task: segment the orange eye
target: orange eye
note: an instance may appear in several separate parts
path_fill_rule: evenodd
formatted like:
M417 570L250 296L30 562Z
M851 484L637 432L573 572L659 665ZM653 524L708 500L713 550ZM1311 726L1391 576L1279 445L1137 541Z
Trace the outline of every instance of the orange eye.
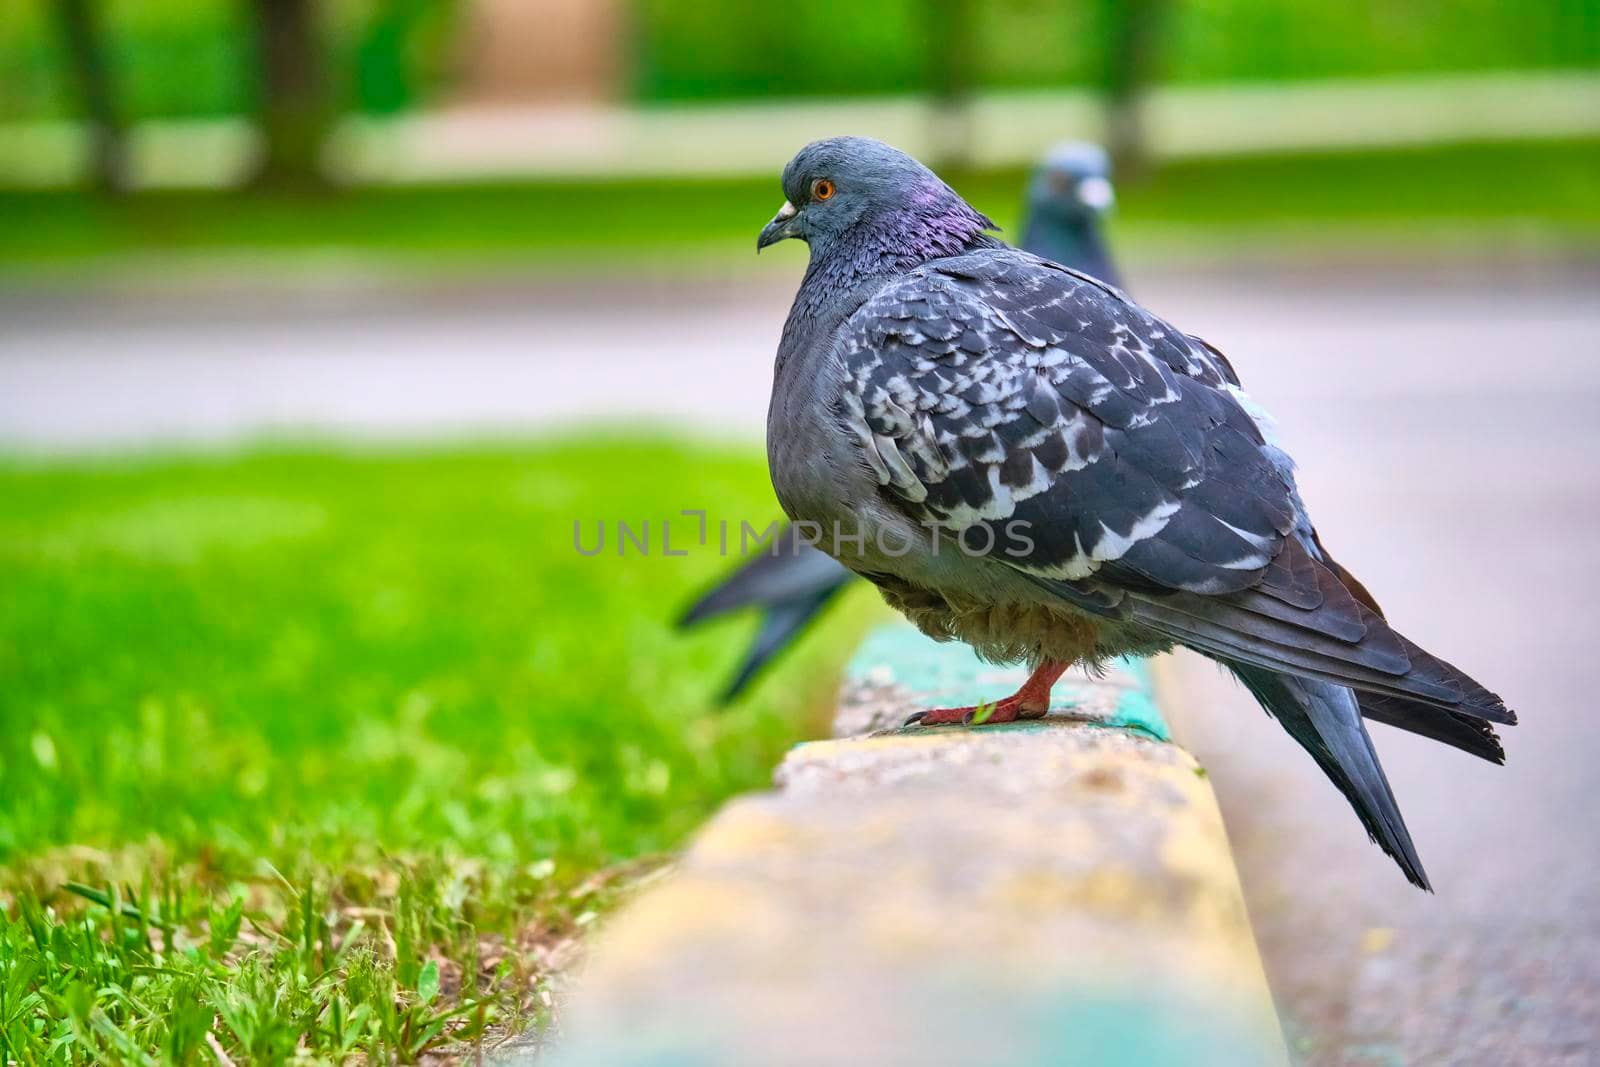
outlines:
M810 192L813 200L824 201L830 199L835 193L835 185L829 180L822 177L813 181Z

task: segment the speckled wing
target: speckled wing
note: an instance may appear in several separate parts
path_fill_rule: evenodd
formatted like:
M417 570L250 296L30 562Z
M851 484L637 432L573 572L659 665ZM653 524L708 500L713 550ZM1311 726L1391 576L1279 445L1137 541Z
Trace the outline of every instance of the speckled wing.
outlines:
M842 325L835 348L845 367L840 419L857 441L884 497L916 521L989 554L1088 610L1140 623L1218 658L1311 677L1496 721L1515 721L1498 698L1396 633L1325 565L1294 488L1291 462L1264 437L1228 364L1216 350L1168 325L1096 280L1013 250L985 250L919 267L874 295Z
M1231 373L1217 355L1094 280L1015 251L988 251L924 266L877 294L846 322L839 349L846 364L845 419L885 492L918 521L954 534L985 523L1013 565L1041 578L1078 581L1110 566L1160 588L1215 595L1257 585L1296 519L1291 493L1264 450L1254 422L1229 392ZM1024 554L1002 536L1009 522L1034 543Z

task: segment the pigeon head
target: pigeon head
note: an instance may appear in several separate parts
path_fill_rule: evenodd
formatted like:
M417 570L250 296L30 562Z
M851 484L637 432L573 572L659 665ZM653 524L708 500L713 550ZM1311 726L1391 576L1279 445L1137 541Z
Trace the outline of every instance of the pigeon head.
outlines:
M1035 170L1029 182L1022 246L1032 253L1084 272L1117 287L1122 284L1100 229L1100 221L1113 202L1108 159L1102 148L1088 142L1069 142L1052 149Z
M787 201L759 235L757 250L791 237L807 241L813 261L842 261L857 270L891 268L962 252L995 224L974 209L935 174L912 157L877 140L855 137L838 137L807 144L784 168L781 182Z
M1052 149L1041 162L1031 178L1028 191L1030 216L1055 218L1064 221L1095 220L1112 206L1114 198L1109 176L1110 167L1107 155L1100 146L1087 142L1067 142Z

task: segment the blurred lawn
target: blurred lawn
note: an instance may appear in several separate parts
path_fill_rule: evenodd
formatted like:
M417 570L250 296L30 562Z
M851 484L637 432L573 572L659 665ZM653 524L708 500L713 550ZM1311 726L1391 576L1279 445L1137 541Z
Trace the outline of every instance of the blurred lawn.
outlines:
M749 628L733 624L684 638L669 623L691 595L729 564L709 549L679 559L659 556L660 521L689 506L762 525L776 513L762 460L747 452L640 439L405 451L258 449L236 455L0 464L0 797L0 1059L34 1063L53 1040L81 1058L124 1059L132 1047L212 1062L200 1045L208 1028L240 1062L278 1062L300 1042L314 1055L361 1047L376 1061L411 1057L455 1026L531 1020L543 1011L542 951L570 937L629 870L594 878L620 862L672 849L730 792L763 786L784 749L823 721L842 659L872 608L856 599L740 706L718 714L708 705ZM605 555L583 558L572 547L575 518L592 542L595 520L651 520L652 555ZM120 918L65 888L70 881L120 894ZM674 544L691 542L695 520L679 519Z
M511 263L565 269L588 262L603 267L749 262L755 234L782 199L775 175L771 179L543 182L367 188L309 197L245 196L214 192L148 193L115 203L71 192L0 192L0 216L26 222L0 228L0 272L75 270L91 265L144 264L156 256L347 255L429 270L479 263ZM1117 246L1136 257L1142 245L1185 243L1205 249L1265 246L1318 234L1406 246L1442 237L1490 242L1507 237L1555 246L1600 244L1600 140L1583 140L1192 160L1165 165L1143 183L1122 183L1113 228ZM1016 236L1025 176L1018 172L986 172L955 179L957 187Z

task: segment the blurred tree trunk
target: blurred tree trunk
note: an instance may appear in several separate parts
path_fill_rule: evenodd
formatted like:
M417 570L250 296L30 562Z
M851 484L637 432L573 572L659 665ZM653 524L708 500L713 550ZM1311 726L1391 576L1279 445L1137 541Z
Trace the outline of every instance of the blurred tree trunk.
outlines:
M932 148L930 165L946 177L970 168L973 156L973 134L970 102L975 80L974 11L973 0L928 0L927 24L930 28L927 83L932 100Z
M322 184L321 154L333 117L317 24L315 0L250 0L255 27L258 77L257 116L263 151L252 183L259 187L308 187Z
M96 189L107 194L122 193L128 186L126 132L116 109L111 76L100 28L95 0L56 0L56 12L66 54L81 101L90 139L90 179Z
M1102 73L1102 87L1105 93L1107 146L1118 180L1136 180L1148 170L1149 155L1143 116L1146 91L1154 79L1169 0L1101 0L1105 64Z

